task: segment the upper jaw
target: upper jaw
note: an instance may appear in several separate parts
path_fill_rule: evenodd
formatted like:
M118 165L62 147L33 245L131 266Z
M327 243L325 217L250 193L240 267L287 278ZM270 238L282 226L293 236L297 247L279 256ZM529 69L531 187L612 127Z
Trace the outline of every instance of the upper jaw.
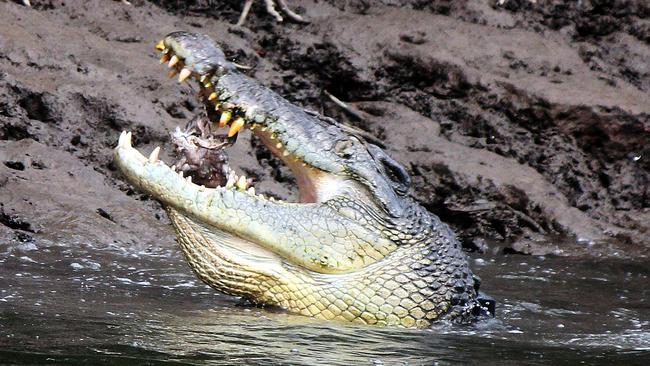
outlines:
M325 182L333 183L335 178L344 171L344 167L333 150L338 140L348 138L338 128L315 115L296 107L275 93L236 71L234 64L227 61L223 53L208 36L183 32L173 32L155 46L162 54L161 62L167 62L173 76L178 74L179 83L192 78L197 81L200 89L198 96L205 106L208 119L212 121L211 128L228 127L227 137L234 143L241 130L250 129L274 155L282 159L295 175L300 193L299 202L306 203L322 202L324 198L331 197L334 191L331 186L324 187ZM318 192L323 187L323 193Z
M215 126L228 127L227 135L234 139L242 129L249 129L260 137L265 133L270 138L263 141L280 158L288 156L308 166L327 172L338 174L344 172L344 165L340 157L335 154L334 149L339 141L348 139L348 135L341 131L339 127L320 116L295 106L277 94L237 71L234 63L227 61L221 49L208 36L183 32L173 32L155 46L162 53L161 62L166 62L171 70L170 76L178 75L179 82L192 79L197 81L199 85L198 97L203 102L208 116Z

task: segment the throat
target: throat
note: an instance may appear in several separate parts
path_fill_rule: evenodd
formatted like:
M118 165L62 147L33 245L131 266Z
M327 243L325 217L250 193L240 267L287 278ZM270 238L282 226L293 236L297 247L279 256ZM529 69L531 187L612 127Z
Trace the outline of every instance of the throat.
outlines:
M294 174L299 191L299 203L311 203L322 202L318 194L319 188L319 182L321 182L324 175L321 171L312 168L300 167L295 167L296 163L292 165L289 165Z
M322 188L322 183L328 174L317 168L312 167L304 162L296 156L285 151L282 144L276 139L272 138L270 133L255 130L254 134L259 137L261 141L272 154L282 160L285 165L291 169L298 187L299 195L298 203L313 203L322 202L319 192Z

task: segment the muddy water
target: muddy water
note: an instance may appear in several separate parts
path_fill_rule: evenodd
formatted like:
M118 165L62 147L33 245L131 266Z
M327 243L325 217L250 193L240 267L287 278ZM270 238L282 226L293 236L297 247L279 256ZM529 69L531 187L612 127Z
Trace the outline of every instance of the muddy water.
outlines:
M117 247L99 248L81 244L60 245L0 243L0 363L25 364L200 364L356 365L533 364L603 364L649 365L650 359L650 261L597 260L493 255L472 258L473 268L483 279L485 289L499 301L498 318L471 326L441 325L426 331L376 328L313 320L266 309L252 308L238 304L237 300L217 293L198 282L190 272L177 249L154 249L136 252Z

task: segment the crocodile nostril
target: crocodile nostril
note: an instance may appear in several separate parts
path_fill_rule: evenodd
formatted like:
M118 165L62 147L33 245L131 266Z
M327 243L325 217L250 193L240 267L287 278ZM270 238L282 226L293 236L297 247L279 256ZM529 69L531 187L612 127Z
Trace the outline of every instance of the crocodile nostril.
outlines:
M337 142L334 148L335 153L341 157L345 158L349 158L352 154L353 150L353 144L351 141L347 140L344 140Z

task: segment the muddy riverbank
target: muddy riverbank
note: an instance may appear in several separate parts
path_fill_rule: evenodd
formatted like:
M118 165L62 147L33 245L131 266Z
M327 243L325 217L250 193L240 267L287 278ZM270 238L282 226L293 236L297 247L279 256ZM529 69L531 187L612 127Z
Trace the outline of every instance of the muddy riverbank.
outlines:
M132 1L130 6L118 1L33 1L32 9L13 2L0 2L0 235L0 241L22 243L91 243L99 247L174 247L174 236L161 207L122 181L111 163L111 151L121 130L133 130L137 147L148 152L162 144L164 158L170 159L169 132L199 111L191 87L167 80L152 45L166 33L179 29L207 33L218 39L236 62L254 67L248 73L294 102L359 127L383 141L389 153L408 168L413 177L415 198L455 227L467 248L515 253L636 257L650 254L650 50L650 7L643 1L609 2L585 1L564 5L514 0L497 7L494 1L466 2L405 2L399 7L390 1L292 1L290 5L311 22L278 24L256 3L244 27L235 27L243 2L163 1ZM232 158L263 193L286 199L296 196L290 172L246 134L231 151ZM328 97L328 93L348 103L356 113L345 112Z

